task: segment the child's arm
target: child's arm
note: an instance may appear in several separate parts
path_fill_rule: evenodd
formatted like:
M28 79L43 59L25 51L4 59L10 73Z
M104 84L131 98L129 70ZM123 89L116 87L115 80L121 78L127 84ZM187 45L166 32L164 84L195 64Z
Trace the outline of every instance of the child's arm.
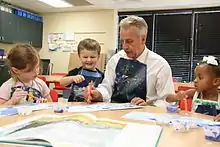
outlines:
M166 98L166 101L170 103L175 102L177 102L178 101L177 94L168 94Z
M219 114L213 119L216 121L220 121L220 114Z
M196 91L195 89L190 89L186 91L181 91L175 94L168 94L167 98L166 96L166 101L169 102L176 102L180 100L187 98L185 97L193 98L194 95Z
M19 103L20 102L14 99L9 99L8 101L2 98L0 98L0 104L7 105L15 105Z
M8 101L2 98L0 98L0 104L7 105L15 105L16 103L11 99L8 100Z
M60 82L61 85L65 86L69 85L73 83L80 83L86 79L81 75L75 75L77 76L73 76L63 77Z
M0 98L0 104L4 104L7 100L6 100L2 98Z
M0 104L9 105L14 105L18 104L21 99L27 96L28 93L27 92L22 90L23 89L17 88L10 99L8 100L6 100L2 98L0 98Z

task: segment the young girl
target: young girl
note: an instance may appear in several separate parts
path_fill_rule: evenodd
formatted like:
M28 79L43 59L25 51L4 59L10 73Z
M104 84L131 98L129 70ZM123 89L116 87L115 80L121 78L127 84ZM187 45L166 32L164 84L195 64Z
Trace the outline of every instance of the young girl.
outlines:
M76 68L70 71L69 72L66 77L62 78L60 82L62 85L67 86L69 87L71 84L71 93L68 102L81 102L85 101L84 98L84 88L89 85L89 82L91 85L91 81L94 86L97 87L99 83L101 83L103 79L103 74L100 70L96 68L96 66L98 62L101 50L101 46L100 45L97 41L93 39L88 38L83 40L82 39L79 43L78 47L78 55L82 65L80 68Z
M220 85L220 63L218 59L212 56L208 56L203 58L202 62L199 63L195 69L195 75L196 77L194 81L195 89L192 89L185 91L178 92L176 95L168 95L168 96L166 100L169 102L176 102L180 100L185 99L188 97L193 98L192 105L192 111L208 115L216 116L216 120L220 121L220 94L218 90L218 89Z
M50 90L45 83L45 82L38 78L37 77L37 76L39 72L39 66L40 60L39 56L37 52L32 46L24 44L19 44L14 47L8 52L7 61L9 66L11 77L9 80L2 84L0 88L0 104L4 104L11 105L21 104L29 102L43 102L44 100L51 101L50 92Z

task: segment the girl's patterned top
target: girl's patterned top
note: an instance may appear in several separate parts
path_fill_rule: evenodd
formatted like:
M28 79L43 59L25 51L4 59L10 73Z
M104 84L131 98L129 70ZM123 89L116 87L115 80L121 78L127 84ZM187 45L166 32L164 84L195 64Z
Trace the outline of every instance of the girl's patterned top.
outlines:
M218 99L217 101L207 100L203 99L202 93L196 92L195 93L193 97L192 107L192 111L197 112L198 112L199 107L203 106L204 107L206 107L207 110L207 107L210 107L209 110L206 111L210 111L211 110L212 112L211 107L216 107L213 109L216 109L216 111L220 111L220 93L218 93ZM208 114L210 112L205 112L204 113ZM203 113L203 112L199 112L199 113ZM202 108L204 109L206 109L204 108Z

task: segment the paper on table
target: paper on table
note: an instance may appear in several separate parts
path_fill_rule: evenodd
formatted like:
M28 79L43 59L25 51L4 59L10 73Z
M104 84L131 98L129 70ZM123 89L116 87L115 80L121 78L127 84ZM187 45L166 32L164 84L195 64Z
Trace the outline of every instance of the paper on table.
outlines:
M131 112L126 114L122 117L124 118L136 120L143 120L152 121L156 120L156 119L155 115L158 115L156 114L154 115L153 113L143 112Z
M156 126L144 124L135 124L131 123L133 124L128 124L118 135L113 142L112 146L111 147L149 147L153 147L157 146L157 144L160 138L162 132L162 128L160 126Z
M215 122L211 120L204 119L192 117L182 116L177 115L161 114L154 113L142 112L131 112L126 114L122 117L124 118L136 120L153 121L160 121L169 123L182 122L191 122L200 127L204 126L205 125L220 125L220 122Z
M24 105L19 107L32 107L30 108L34 111L40 110L51 109L53 108L53 105L52 104L41 103L39 104Z
M18 113L18 109L21 108L29 108L33 110L31 111L36 111L40 110L51 109L53 108L53 105L49 104L27 104L25 105L21 105L12 107L0 108L0 117L11 115L14 115Z
M16 108L12 107L9 107L5 108L0 108L0 117L11 115L14 115L18 113L16 112L18 112Z
M69 112L90 112L97 111L112 110L116 110L131 109L143 108L143 106L139 106L133 105L129 103L100 103L96 104L89 105L79 106L73 106L69 107Z
M42 139L51 143L53 147L60 146L89 147L132 147L134 146L143 147L143 145L148 147L152 147L156 146L162 132L162 128L158 126L152 126L145 124L130 124L125 122L121 122L114 120L97 118L97 117L91 114L81 114L83 113L70 116L44 115L31 118L6 126L0 127L0 143L3 142L11 141L12 144L20 141L20 145L26 143L25 141L29 141L33 139Z

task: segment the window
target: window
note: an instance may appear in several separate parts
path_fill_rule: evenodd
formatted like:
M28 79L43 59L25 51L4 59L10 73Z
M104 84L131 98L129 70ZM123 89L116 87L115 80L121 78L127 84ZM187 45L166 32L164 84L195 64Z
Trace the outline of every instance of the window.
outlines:
M173 77L182 77L183 82L184 81L188 81L190 77L189 70L190 72L190 47L191 25L191 14L161 14L163 15L157 14L159 15L156 15L155 38L155 43L154 41L155 46L154 48L156 53L157 53L166 59L170 65L173 73Z
M213 8L206 8L186 10L178 10L156 11L130 12L119 12L119 21L129 15L135 15L140 16L144 18L148 24L148 33L146 45L149 49L157 53L163 57L167 60L171 67L172 71L174 77L182 77L182 81L192 81L194 78L194 70L198 62L202 60L203 56L213 55L220 59L220 28L219 30L220 22L220 7ZM120 51L122 48L119 37L118 37L118 44Z
M220 12L216 13L198 13L196 14L195 29L195 38L194 53L193 64L193 68L194 70L197 64L197 63L201 61L204 55L205 56L212 55L218 57L220 60L220 28L219 30L220 24ZM194 76L194 71L193 73L192 79Z

